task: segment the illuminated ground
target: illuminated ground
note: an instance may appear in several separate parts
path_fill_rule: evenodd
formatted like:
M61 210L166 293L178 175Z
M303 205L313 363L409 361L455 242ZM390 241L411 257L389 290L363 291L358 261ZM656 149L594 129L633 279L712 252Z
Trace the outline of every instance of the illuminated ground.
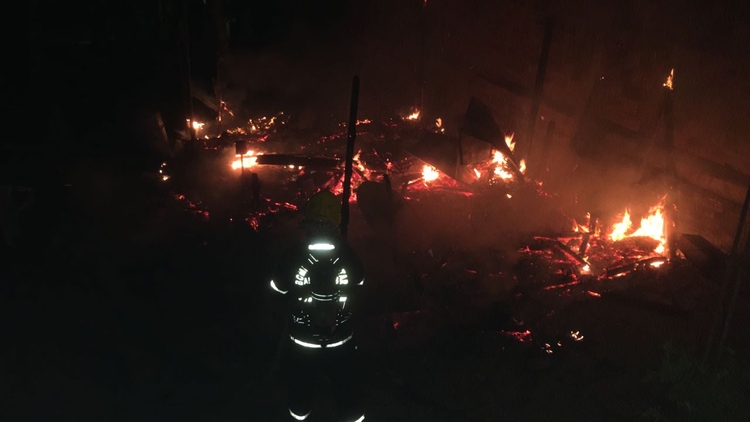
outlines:
M208 198L225 198L227 206L207 219L185 210L183 202L174 200L175 188L154 178L115 178L105 179L116 193L107 204L89 196L90 183L82 180L68 207L73 217L11 253L11 264L3 269L3 320L8 328L3 356L3 396L8 399L3 420L199 420L204 421L281 420L285 417L283 367L272 367L280 332L279 313L264 283L274 256L289 239L298 215L284 208L256 232L246 223L230 224L232 183L222 187L223 195L189 187ZM360 320L360 344L369 421L617 420L682 420L688 412L684 403L668 400L665 393L645 380L649 371L660 367L665 342L688 348L700 337L709 304L704 298L716 290L684 264L668 272L626 278L603 285L590 282L546 291L526 277L534 272L516 264L524 233L477 240L453 236L450 214L464 211L457 197L439 192L403 209L393 231L374 230L354 206L350 240L368 267L367 298ZM295 194L281 183L282 170L263 170L264 192L293 202ZM312 421L331 420L333 402L321 389L321 408ZM521 210L509 207L495 230L516 226ZM720 420L733 420L743 409L735 407ZM735 390L741 398L746 384Z

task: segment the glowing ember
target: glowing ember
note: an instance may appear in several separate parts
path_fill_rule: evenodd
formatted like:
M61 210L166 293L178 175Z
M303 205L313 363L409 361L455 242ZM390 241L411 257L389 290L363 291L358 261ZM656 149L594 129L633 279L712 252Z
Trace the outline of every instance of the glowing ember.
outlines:
M505 142L511 152L513 152L515 147L515 141L513 141L514 135L514 133L509 134L511 135L505 135Z
M474 174L475 175L477 179L481 179L482 174L481 173L478 169L474 168L473 170Z
M664 205L663 200L660 204L650 208L648 215L641 220L640 227L633 232L628 234L632 226L629 211L625 211L622 221L613 225L612 233L610 235L611 240L616 241L621 240L627 237L648 237L660 241L659 245L655 248L654 252L661 254L665 251L666 240L664 214Z
M412 120L414 121L419 120L420 116L420 110L417 109L409 115L404 118L407 120Z
M674 69L671 69L670 73L667 79L663 85L665 87L670 90L674 90L673 85Z
M583 340L584 338L584 337L581 333L580 335L580 331L572 331L570 332L570 336L574 341L578 342Z
M650 263L650 266L654 268L657 268L661 266L666 262L664 261L655 261Z
M425 165L423 169L422 176L423 180L426 182L434 181L435 180L439 177L439 173L435 167L429 165Z
M526 164L524 159L521 159L519 165L519 170L521 173L525 173L526 169Z
M505 335L514 339L522 343L528 342L532 340L532 335L531 331L527 330L521 331L512 331L500 330L499 333Z
M236 155L236 160L232 162L231 166L233 170L237 170L243 168L249 168L255 166L257 163L257 157L254 155L254 151L248 151L244 156L239 154Z

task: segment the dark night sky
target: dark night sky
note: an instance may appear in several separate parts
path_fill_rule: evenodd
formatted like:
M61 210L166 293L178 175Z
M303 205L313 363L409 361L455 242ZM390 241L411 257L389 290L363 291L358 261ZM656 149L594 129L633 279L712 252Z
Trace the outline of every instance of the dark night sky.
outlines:
M83 108L103 119L110 109L101 105L114 102L123 106L148 102L181 101L180 72L179 19L178 0L136 1L124 3L92 0L85 2L30 1L31 89L35 96L77 118ZM393 58L388 66L407 83L414 66L406 52L409 46L399 38L418 22L422 0L339 0L312 2L300 0L270 1L223 0L224 13L229 25L232 50L250 55L274 54L286 58L301 56L308 58L274 62L278 66L308 67L310 71L286 72L292 80L287 85L313 84L326 67L342 75L352 69ZM604 37L615 27L638 32L643 25L664 30L655 32L653 45L680 42L693 47L721 53L736 60L747 60L750 34L737 33L732 22L748 20L747 3L736 1L710 5L684 4L674 1L661 2L648 8L630 1L622 1L594 7L567 5L556 8L571 19L570 24L592 27ZM216 43L211 1L191 0L191 33L193 74L203 86L210 87L215 73ZM467 0L466 7L491 4L481 0ZM557 2L537 1L537 9L542 10L548 5ZM397 103L400 92L382 98ZM433 0L434 7L451 1ZM380 94L383 90L376 86L370 91ZM295 76L313 73L305 80ZM370 50L358 48L364 42ZM404 90L393 84L392 91Z

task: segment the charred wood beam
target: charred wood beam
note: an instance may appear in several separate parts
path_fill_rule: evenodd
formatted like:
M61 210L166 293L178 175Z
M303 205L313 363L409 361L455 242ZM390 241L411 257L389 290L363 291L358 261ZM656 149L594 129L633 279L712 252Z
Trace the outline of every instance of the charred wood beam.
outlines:
M352 88L350 104L350 112L348 126L348 131L345 164L345 170L343 192L342 198L341 233L345 239L348 232L348 226L350 217L349 200L351 193L351 183L353 168L354 145L356 138L356 125L358 109L359 86L360 82L358 76L354 76L352 82Z
M606 270L606 277L612 277L625 274L632 271L638 270L644 268L648 268L652 267L652 264L660 262L665 262L667 258L661 257L653 257L644 260L640 260L633 263L618 267L612 268Z
M681 234L680 249L687 259L693 264L700 274L708 279L715 279L719 275L723 274L727 258L726 254L717 248L702 236L694 234Z
M556 239L548 239L552 240L553 244L557 247L564 253L570 256L580 263L580 265L587 265L588 263L586 259L578 253L574 252L570 247L561 241Z
M290 165L324 169L341 169L341 160L337 158L315 157L309 157L281 154L264 154L262 155L256 155L257 159L256 163L262 165L282 165L286 166Z
M750 211L750 187L748 187L746 196L737 229L728 265L722 285L722 291L725 291L733 283L731 297L727 306L726 313L721 313L724 315L721 334L715 358L720 359L722 355L726 342L734 313L736 308L737 301L747 267L747 262L741 261L741 257L747 255L748 249L748 245L750 245L750 221L747 216Z
M494 86L522 97L531 99L533 96L533 89L524 86L520 84L500 76L495 76L479 75L480 78L486 82ZM569 104L541 94L540 99L540 103L553 110L569 117L574 117L576 113L576 109L575 106Z
M556 125L554 121L550 121L548 124L547 129L545 136L544 143L542 146L542 151L538 166L534 167L537 175L542 174L547 172L548 168L548 157L552 142Z
M537 71L529 116L525 146L526 155L528 158L531 154L536 121L539 109L546 71L554 24L554 20L551 19L546 22L544 29L544 33L541 52Z

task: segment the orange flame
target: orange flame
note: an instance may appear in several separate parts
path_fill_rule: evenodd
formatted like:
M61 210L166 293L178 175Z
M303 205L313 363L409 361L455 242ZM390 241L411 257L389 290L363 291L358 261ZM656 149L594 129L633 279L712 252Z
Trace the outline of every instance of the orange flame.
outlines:
M440 133L445 133L445 128L443 127L443 123L442 118L437 118L435 123L436 125L437 131Z
M186 121L188 128L191 128L196 131L196 132L204 127L205 123L200 122L189 119L186 119Z
M521 159L519 165L519 170L521 173L525 173L526 169L526 164L524 159Z
M416 110L409 115L404 118L407 120L419 120L420 116L420 110L416 109L414 109Z
M514 133L509 134L511 135L505 135L505 142L511 152L513 152L515 147L515 142L513 141L514 135Z
M664 206L663 201L658 205L651 207L647 216L642 219L639 227L633 232L629 234L628 233L632 227L629 211L626 210L621 221L613 225L612 232L609 237L614 241L620 240L625 238L638 236L643 237L649 237L659 241L659 245L655 248L654 252L659 253L664 253L666 246L666 239L664 213Z
M502 152L495 150L493 154L493 158L492 163L497 165L494 170L494 174L504 180L512 179L513 177L512 173L510 173L506 167L506 159Z
M662 85L665 87L670 90L674 90L673 85L674 69L671 69L671 71L664 84Z
M247 154L243 155L238 154L234 157L238 158L232 162L231 167L234 170L240 169L244 167L245 168L249 168L255 166L257 163L257 156L254 155L254 151L248 151Z
M434 181L435 180L439 177L439 173L435 167L429 165L425 165L423 169L422 176L423 180L426 182Z

